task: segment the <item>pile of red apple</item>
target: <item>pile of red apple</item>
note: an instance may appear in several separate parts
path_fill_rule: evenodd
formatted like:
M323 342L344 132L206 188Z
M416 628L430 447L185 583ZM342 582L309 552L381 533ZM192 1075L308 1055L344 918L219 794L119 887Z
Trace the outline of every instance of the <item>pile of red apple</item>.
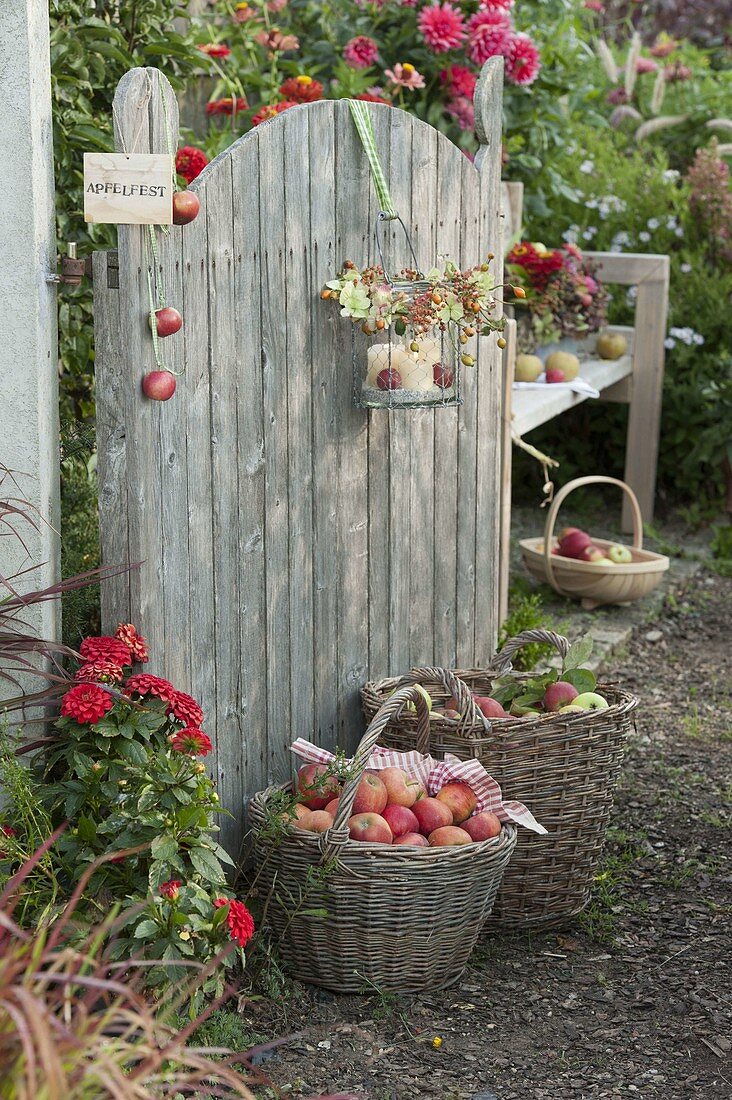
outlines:
M558 546L552 550L552 554L577 560L612 566L632 563L633 559L631 551L628 547L620 544L611 545L605 552L594 544L590 535L581 529L574 527L566 527L560 532Z
M449 782L431 798L422 785L397 767L388 767L377 772L365 772L360 781L348 823L351 841L421 847L461 846L493 838L501 832L501 821L490 811L477 812L477 795L465 782ZM309 764L299 768L296 789L297 802L286 816L296 828L315 833L324 833L333 825L343 786L325 764Z

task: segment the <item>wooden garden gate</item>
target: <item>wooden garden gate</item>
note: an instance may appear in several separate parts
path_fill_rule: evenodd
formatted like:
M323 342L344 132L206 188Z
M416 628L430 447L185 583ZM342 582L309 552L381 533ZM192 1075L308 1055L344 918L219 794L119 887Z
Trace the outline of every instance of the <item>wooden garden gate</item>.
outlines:
M95 253L94 279L102 560L142 562L141 568L103 588L103 622L134 621L150 641L152 670L200 698L215 747L212 765L223 804L235 815L221 830L224 844L235 846L241 833L243 799L269 782L290 776L289 743L300 734L329 747L352 747L363 726L357 691L366 678L404 671L414 664L475 665L490 656L496 635L501 421L501 368L495 338L480 341L478 366L464 370L462 407L366 412L353 407L350 326L318 293L347 257L359 264L375 261L373 233L377 206L367 164L346 101L325 101L290 109L242 137L210 164L194 183L202 211L193 223L157 236L167 299L184 314L184 328L161 345L167 363L183 373L174 397L165 404L144 399L139 381L155 365L148 323L148 252L145 227L119 226L118 252ZM378 147L396 207L412 231L417 254L426 269L441 255L467 267L500 250L500 147L502 63L494 58L484 69L475 100L480 148L475 165L439 132L398 108L370 106ZM134 69L121 80L113 103L118 150L163 153L177 144L177 103L167 80L155 69ZM398 268L409 260L403 239L393 234L387 263Z

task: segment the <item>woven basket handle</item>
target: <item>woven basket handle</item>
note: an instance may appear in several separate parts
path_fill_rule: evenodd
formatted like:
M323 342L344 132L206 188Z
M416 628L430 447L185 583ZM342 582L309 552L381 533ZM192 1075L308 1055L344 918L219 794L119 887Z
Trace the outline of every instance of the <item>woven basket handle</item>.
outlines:
M546 518L544 537L544 560L547 579L552 588L560 594L566 594L557 581L555 576L551 550L555 524L559 509L565 498L576 489L586 485L599 483L616 485L624 491L630 500L633 522L633 547L642 550L643 540L643 524L639 503L631 487L621 480L602 475L591 475L572 480L560 489L553 500Z
M446 691L450 692L457 703L461 718L456 731L461 734L476 724L481 725L486 732L491 733L491 723L477 706L472 691L451 669L433 667L411 669L410 676L420 682L424 680L442 682ZM428 754L430 747L430 728L428 723L426 729L418 729L416 748L421 754Z
M512 670L511 659L518 650L525 645L534 643L551 644L556 648L562 658L566 656L570 646L569 641L563 636L542 628L525 631L508 640L500 651L493 659L490 668L500 676Z
M370 723L353 757L353 776L346 784L341 795L333 824L321 837L322 862L327 862L338 855L339 851L349 839L348 821L351 815L358 787L371 754L388 724L399 716L407 703L412 702L416 705L418 728L418 738L429 740L429 709L423 692L415 686L404 686L389 697Z

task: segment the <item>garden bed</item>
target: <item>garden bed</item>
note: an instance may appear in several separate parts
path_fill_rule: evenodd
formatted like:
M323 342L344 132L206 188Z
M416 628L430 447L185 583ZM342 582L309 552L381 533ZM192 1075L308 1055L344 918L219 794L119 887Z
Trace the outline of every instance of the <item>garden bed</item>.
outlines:
M527 936L485 938L459 988L426 997L369 996L341 998L300 985L290 989L290 998L242 1006L242 1044L252 1033L293 1038L265 1053L261 1068L289 1095L306 1097L319 1090L345 1091L376 1100L438 1097L442 1100L502 1100L631 1096L683 1100L723 1093L730 1083L728 983L724 960L731 942L732 866L723 844L730 820L729 775L732 769L731 695L727 656L732 645L732 581L701 572L658 619L637 629L628 651L607 672L644 698L615 809L611 842L592 907L568 930Z

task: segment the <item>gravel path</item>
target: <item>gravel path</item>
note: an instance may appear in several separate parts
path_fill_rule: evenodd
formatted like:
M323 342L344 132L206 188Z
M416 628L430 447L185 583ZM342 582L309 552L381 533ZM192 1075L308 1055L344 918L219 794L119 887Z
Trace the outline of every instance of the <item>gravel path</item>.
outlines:
M521 936L485 937L458 988L433 997L339 997L298 986L288 1000L244 1006L242 1022L261 1035L300 1035L276 1048L260 1067L287 1095L302 1097L331 1092L378 1100L433 1097L442 1100L578 1100L591 1097L685 1100L732 1097L732 950L732 853L729 842L732 817L732 581L702 573L655 623L638 628L626 656L618 658L606 677L627 685L642 698L637 731L627 755L606 856L591 909L564 931Z

